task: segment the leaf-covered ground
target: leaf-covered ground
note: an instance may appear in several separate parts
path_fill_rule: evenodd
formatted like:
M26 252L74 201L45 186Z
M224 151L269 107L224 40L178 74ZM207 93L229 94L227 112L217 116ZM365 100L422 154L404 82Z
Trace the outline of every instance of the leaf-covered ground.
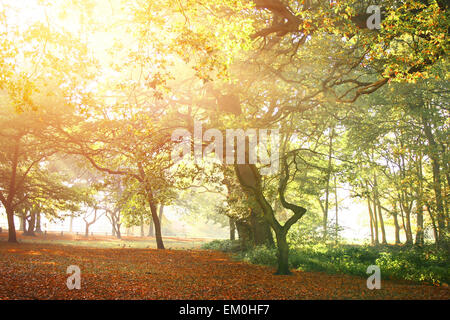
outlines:
M125 248L107 249L87 247L29 243L11 244L0 241L0 299L450 299L450 291L448 287L439 287L382 280L382 288L378 290L369 290L366 286L366 279L347 275L332 275L316 272L296 272L291 276L274 276L271 268L233 261L228 255L214 251L192 250L162 250ZM81 270L81 290L69 290L66 286L67 275L66 270L69 265L78 265Z

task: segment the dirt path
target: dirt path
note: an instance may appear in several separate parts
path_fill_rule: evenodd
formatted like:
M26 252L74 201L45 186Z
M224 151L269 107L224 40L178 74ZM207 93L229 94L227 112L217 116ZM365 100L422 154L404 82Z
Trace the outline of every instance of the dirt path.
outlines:
M271 268L259 266L233 261L225 254L216 252L197 250L168 250L160 251L152 249L105 249L70 246L25 243L11 244L1 241L0 246L0 299L450 299L450 290L446 287L438 287L381 280L383 287L379 290L367 290L366 279L344 275L329 275L317 272L296 272L291 276L274 276ZM66 268L70 265L78 265L81 270L81 290L69 290L66 286L67 275Z

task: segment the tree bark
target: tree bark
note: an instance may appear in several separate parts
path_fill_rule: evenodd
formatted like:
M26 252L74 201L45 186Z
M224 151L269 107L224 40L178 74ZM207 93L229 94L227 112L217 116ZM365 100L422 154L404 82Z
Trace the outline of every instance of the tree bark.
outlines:
M85 237L88 237L89 235L89 228L90 224L86 222L85 229Z
M337 245L339 241L339 229L338 212L338 199L337 186L337 182L336 175L334 175L334 181L335 205L335 244Z
M372 209L371 205L370 198L371 197L367 196L367 201L369 216L370 231L371 237L371 244L374 245L375 245L374 230L374 225Z
M120 232L121 223L116 223L116 231L115 229L116 237L117 239L121 239L121 230Z
M73 214L71 214L70 217L69 228L69 232L72 233L73 231Z
M439 158L434 150L439 149L433 135L431 126L428 120L422 113L422 123L423 121L425 135L427 138L429 145L432 149L428 154L431 159L433 178L433 189L435 194L435 198L437 215L438 237L437 242L439 244L445 240L446 234L446 228L444 210L442 194L441 183L440 163Z
M161 229L162 230L162 222L163 218L164 206L165 205L161 204L159 206L159 220L161 228ZM161 231L161 233L163 232Z
M236 228L235 223L233 218L229 217L230 234L230 240L232 241L236 240L235 239Z
M332 130L332 131L329 138L329 143L328 162L326 179L325 200L325 206L323 212L323 241L327 241L328 231L328 216L329 202L330 186L330 182L332 167L332 154L333 138L333 134L334 130Z
M19 231L25 232L26 228L25 213L25 211L22 211L19 216Z
M289 172L286 158L282 158L283 162L283 172L284 174L280 179L278 191L280 201L283 207L292 211L293 215L282 225L277 221L272 207L265 197L262 191L261 177L258 170L254 164L242 165L235 164L235 171L241 185L246 189L252 192L262 211L266 220L270 225L274 231L277 239L278 257L277 256L278 268L275 274L282 275L287 275L291 274L289 267L288 256L289 258L289 249L286 237L287 233L291 226L295 223L306 213L306 209L291 203L286 200L284 195L289 179Z
M413 239L411 223L411 211L408 209L410 208L405 208L405 213L406 229L405 231L407 235L407 243L409 244L413 244Z
M35 232L38 233L42 233L41 226L41 214L40 209L36 214L36 223Z
M150 206L152 217L154 223L156 240L157 245L157 249L161 249L161 250L165 249L163 242L161 230L161 226L160 221L158 215L157 208L155 204L151 195L150 193L148 196L148 201Z
M400 238L400 227L398 221L397 212L393 212L394 225L395 229L395 244L399 244L401 243Z
M438 245L438 229L431 209L429 205L427 205L427 210L429 214L430 218L432 222L434 236L435 240L435 244Z
M286 232L282 231L276 233L277 240L277 244L278 266L277 270L275 274L280 275L287 275L291 274L291 272L289 268L289 247L286 238Z
M13 243L17 243L16 230L15 231L14 218L14 212L12 208L6 207L5 208L7 214L8 224L8 242Z
M379 243L378 223L377 210L376 206L377 207L375 199L372 201L373 205L373 218L375 238L375 245L379 245L380 241Z
M416 195L417 201L416 205L417 223L416 239L415 244L420 246L424 244L424 230L423 207L423 178L422 157L424 156L420 152L417 161L417 168L418 182L416 190Z
M258 215L258 211L251 207L250 212L250 217L251 235L252 245L258 246L263 245L273 246L274 242L271 231L270 226L263 216Z
M28 227L25 231L24 234L25 234L29 236L35 236L35 232L34 234L35 227L36 213L34 209L31 209L30 214L30 218L28 221Z

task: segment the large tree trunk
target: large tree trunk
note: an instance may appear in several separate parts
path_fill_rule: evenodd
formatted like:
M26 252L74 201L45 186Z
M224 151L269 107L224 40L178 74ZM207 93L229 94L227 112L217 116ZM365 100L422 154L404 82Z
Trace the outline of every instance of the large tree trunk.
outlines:
M35 232L38 233L42 233L41 226L41 214L40 209L36 214L36 223Z
M280 232L276 232L277 244L278 252L277 250L278 260L278 267L276 273L278 275L288 275L292 273L289 269L289 247L286 238L286 232L280 230Z
M117 239L121 239L121 233L120 226L121 228L121 223L116 223L116 228L115 233L116 231L116 237Z
M8 242L15 243L17 243L16 230L15 231L14 218L14 213L13 209L6 207L5 208L7 214L8 224Z
M272 207L265 197L262 191L261 178L257 170L256 166L252 164L243 166L235 165L235 170L239 181L241 185L252 190L254 196L264 214L264 217L276 234L278 253L278 268L276 274L283 275L291 274L288 261L289 253L289 249L286 238L287 233L292 225L298 221L306 212L306 209L291 203L286 200L284 195L289 177L286 160L284 157L283 162L284 175L280 180L278 192L280 201L283 207L292 211L293 215L282 225L277 221Z
M251 247L251 229L248 223L247 223L241 219L239 219L235 221L237 231L240 242L240 246L242 250L245 250Z
M30 212L30 218L28 221L28 228L24 233L29 236L35 236L34 229L35 231L35 224L36 212L32 209Z
M26 223L25 212L24 209L21 213L20 211L19 220L19 231L25 232L26 228Z
M261 216L260 216L256 210L252 208L251 211L250 216L251 234L252 244L257 246L262 245L274 246L274 242L272 234L269 223Z
M386 235L384 224L384 222L382 214L382 209L380 204L379 199L377 200L378 204L378 210L380 225L380 227L382 235L382 244L387 244Z

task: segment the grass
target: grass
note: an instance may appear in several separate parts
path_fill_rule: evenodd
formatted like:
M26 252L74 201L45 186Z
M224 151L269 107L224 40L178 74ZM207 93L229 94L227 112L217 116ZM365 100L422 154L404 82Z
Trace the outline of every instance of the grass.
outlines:
M61 235L56 233L48 233L47 235L27 236L18 233L18 241L22 243L51 244L55 244L73 246L81 246L97 248L125 248L148 249L152 249L156 248L156 240L152 237L131 237L123 236L121 240L111 236L93 236L85 237L80 235L68 234ZM205 239L189 238L163 237L164 246L168 249L194 249L198 248L207 241ZM5 232L0 235L0 241L7 241L7 235Z
M364 245L341 245L337 246L331 245L318 244L314 245L297 246L291 249L289 258L290 268L302 271L318 271L330 274L346 274L367 277L367 268L371 265L376 265L380 267L383 279L405 280L446 286L450 282L449 259L449 253L442 250L437 250L434 246L428 245L421 248L400 246L383 246L375 247ZM250 263L269 266L277 266L276 249L259 246L247 251L236 253L236 258ZM228 241L215 241L202 246L206 249L232 252L232 243Z

